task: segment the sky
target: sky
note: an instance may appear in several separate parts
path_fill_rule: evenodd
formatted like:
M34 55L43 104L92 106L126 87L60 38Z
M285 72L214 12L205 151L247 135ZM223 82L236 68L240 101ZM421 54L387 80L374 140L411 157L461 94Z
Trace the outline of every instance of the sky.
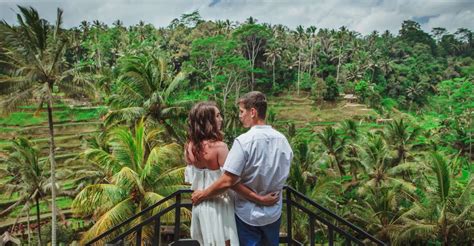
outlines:
M54 23L57 7L64 9L63 25L68 28L79 25L81 21L86 20L90 22L96 19L109 25L119 18L127 26L137 24L140 20L158 27L167 26L173 19L178 18L183 14L198 10L202 18L208 20L228 20L243 22L250 16L256 18L259 23L282 24L294 29L298 24L307 27L311 25L321 28L337 29L343 25L362 34L367 34L375 30L381 32L388 30L397 35L403 20L413 20L419 23L424 31L431 32L433 27L444 27L450 32L455 32L458 28L463 27L474 31L474 0L349 0L205 0L80 0L0 0L0 18L11 24L16 24L17 5L32 6L37 9L42 17Z

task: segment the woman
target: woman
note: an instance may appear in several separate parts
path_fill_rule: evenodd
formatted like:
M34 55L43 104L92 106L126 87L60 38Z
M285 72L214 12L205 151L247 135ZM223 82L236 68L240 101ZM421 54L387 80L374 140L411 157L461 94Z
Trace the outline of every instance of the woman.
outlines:
M185 148L185 159L188 164L185 175L187 183L191 183L191 190L202 190L206 188L219 178L222 174L221 167L223 166L228 153L228 147L223 141L223 136L221 129L223 120L219 110L214 102L200 102L193 106L189 113L188 124L188 139ZM225 193L213 199L206 201L194 206L192 212L191 233L191 237L196 240L202 245L239 245L234 213L234 204L230 195ZM239 184L239 191L245 191L245 197L258 203L265 204L270 200L274 200L271 194L264 196L259 196L246 187ZM249 196L250 192L253 196Z

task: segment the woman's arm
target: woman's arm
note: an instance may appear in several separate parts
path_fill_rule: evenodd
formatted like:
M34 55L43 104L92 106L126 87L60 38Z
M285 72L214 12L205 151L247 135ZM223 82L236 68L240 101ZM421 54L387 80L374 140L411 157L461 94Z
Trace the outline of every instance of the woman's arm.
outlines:
M192 165L188 155L188 148L190 143L186 143L184 147L184 160L187 166L186 165L185 174L185 184L190 185L191 185L192 181L190 180L189 173L190 172L189 168L191 168L190 166Z
M184 159L186 164L190 165L191 163L190 158L189 160L188 152L190 143L189 142L185 144L184 149Z

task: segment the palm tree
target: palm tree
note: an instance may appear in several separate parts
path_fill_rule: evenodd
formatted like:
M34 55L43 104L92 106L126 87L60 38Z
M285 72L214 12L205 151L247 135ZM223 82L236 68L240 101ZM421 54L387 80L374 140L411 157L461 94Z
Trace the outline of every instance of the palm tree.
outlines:
M108 136L107 144L108 148L95 147L85 150L84 156L101 167L112 176L104 177L105 182L89 185L78 194L73 202L72 207L74 213L83 216L93 216L97 222L83 235L82 243L92 239L113 226L118 224L145 208L154 204L178 189L185 188L184 181L184 167L182 163L182 148L177 144L161 144L156 141L156 136L160 133L159 129L146 131L143 120L140 120L133 130L123 127L114 128ZM154 213L158 212L163 207L155 208ZM162 206L169 206L169 203ZM184 215L189 217L189 213Z
M345 171L343 166L344 160L344 153L346 142L346 138L340 136L334 128L330 126L325 128L323 132L316 135L321 141L323 145L326 149L327 153L331 158L331 164L335 162L338 168L340 175L341 176L345 175Z
M335 180L334 173L328 172L320 173L323 175L313 175L306 171L302 172L300 165L292 165L288 179L288 184L300 192L304 194L324 207L328 207L337 208L338 204L337 200L340 198L342 189L338 181ZM299 241L307 244L309 239L308 234L309 221L307 217L297 212L294 216L292 226L295 233L293 237ZM324 224L318 221L314 221L317 223L317 234L324 234L328 232L322 228L325 228Z
M48 195L50 182L47 171L45 168L45 162L41 163L39 160L39 150L34 147L27 139L20 138L11 142L11 144L6 149L9 154L6 160L6 169L2 171L13 178L4 184L0 185L0 189L3 194L11 195L16 192L19 192L19 197L16 202L4 210L0 212L0 217L7 215L17 207L23 205L29 211L29 203L36 203L36 208L38 235L38 241L41 246L41 234L40 211L39 201L44 199L47 203L46 196Z
M342 127L344 134L344 136L348 141L346 149L347 151L345 159L350 165L352 179L353 183L357 182L357 170L364 166L362 166L359 154L360 150L361 149L357 143L360 137L359 129L357 123L352 120L347 120L342 123Z
M0 24L0 31L5 37L4 47L6 59L2 61L8 68L9 73L0 77L0 93L7 95L6 99L0 102L0 109L4 112L10 112L22 103L28 102L32 98L38 102L38 109L42 108L45 102L47 106L50 146L51 179L52 187L52 245L56 246L56 208L55 203L56 195L55 149L53 119L53 93L58 90L68 95L75 95L80 94L93 95L92 85L77 74L78 69L70 66L64 59L64 55L68 42L61 28L63 10L58 9L56 23L52 26L45 20L40 18L38 13L35 9L18 6L21 13L18 16L19 27L9 26L5 21Z
M277 60L282 58L281 57L282 53L282 49L275 44L270 46L269 46L264 54L267 58L267 62L272 65L272 88L274 89L276 88L275 73L275 65Z
M361 202L354 205L355 211L352 211L348 216L349 219L357 222L365 228L377 238L386 242L389 242L391 238L391 231L398 225L399 221L398 220L403 212L400 208L403 196L399 195L400 190L394 187L384 187L382 188L370 189L368 193L363 195L366 197Z
M445 245L455 245L468 244L474 240L473 234L474 228L474 205L472 202L472 197L474 185L474 179L471 177L466 184L462 185L456 182L452 175L450 168L450 163L440 154L436 152L429 154L430 165L432 176L428 178L428 185L426 197L423 201L415 201L411 209L404 213L401 217L403 224L399 229L393 231L394 236L394 245L402 245L411 244L422 241L433 240L439 240Z
M393 160L392 165L397 165L400 163L405 161L408 153L412 146L413 146L414 142L419 135L422 128L417 127L413 127L413 129L410 129L410 126L403 121L403 119L399 119L401 120L396 120L392 122L387 126L387 130L385 134L385 137L388 143L396 148L397 156Z
M184 139L183 135L176 131L177 127L173 127L180 123L179 120L183 114L187 101L173 101L171 95L185 79L184 73L178 73L174 78L170 74L168 66L165 58L155 54L150 55L128 56L119 60L119 68L121 74L117 82L115 90L110 98L110 104L113 110L106 116L106 124L122 122L125 121L131 124L141 118L150 119L165 126L169 134L175 138L178 142L183 143Z
M358 191L359 194L367 194L370 190L379 189L383 187L398 187L405 192L411 194L416 191L415 185L403 179L402 175L406 173L412 173L416 171L422 171L417 163L409 162L395 166L391 166L389 160L389 152L385 142L381 136L369 133L366 140L366 145L362 164L364 165L367 176L363 181L362 179Z
M309 26L306 30L306 32L308 36L309 40L308 38L310 48L309 50L310 54L309 61L309 66L308 71L310 76L312 76L313 65L314 61L314 46L315 48L317 38L316 33L317 28L314 26Z
M406 94L410 104L409 106L409 110L411 110L413 103L416 103L421 104L424 102L422 101L425 97L424 96L426 93L430 85L428 83L424 82L417 82L412 84L406 88Z
M92 35L93 33L92 47L93 51L92 55L94 59L95 65L97 71L100 72L102 71L103 55L102 50L100 46L100 40L99 36L103 31L106 27L106 25L98 20L94 20L93 23L91 31Z
M337 58L338 59L337 66L336 79L336 83L339 83L340 81L340 68L344 59L343 54L346 43L346 39L348 38L348 31L346 27L344 26L343 25L338 33L337 31L336 38L337 40L339 45L338 49L338 53Z
M301 74L303 69L302 66L303 60L302 62L303 51L305 44L307 36L304 30L303 26L300 25L296 27L296 31L294 33L294 37L298 47L298 58L297 62L296 62L298 66L297 81L297 93L299 96L300 88Z

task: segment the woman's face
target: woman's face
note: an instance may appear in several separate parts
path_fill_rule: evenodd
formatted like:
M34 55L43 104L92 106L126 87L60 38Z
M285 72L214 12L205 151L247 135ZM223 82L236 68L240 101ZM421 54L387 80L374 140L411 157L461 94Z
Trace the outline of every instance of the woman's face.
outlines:
M222 128L223 119L219 110L216 106L215 109L215 119L217 123L217 125L220 131Z

